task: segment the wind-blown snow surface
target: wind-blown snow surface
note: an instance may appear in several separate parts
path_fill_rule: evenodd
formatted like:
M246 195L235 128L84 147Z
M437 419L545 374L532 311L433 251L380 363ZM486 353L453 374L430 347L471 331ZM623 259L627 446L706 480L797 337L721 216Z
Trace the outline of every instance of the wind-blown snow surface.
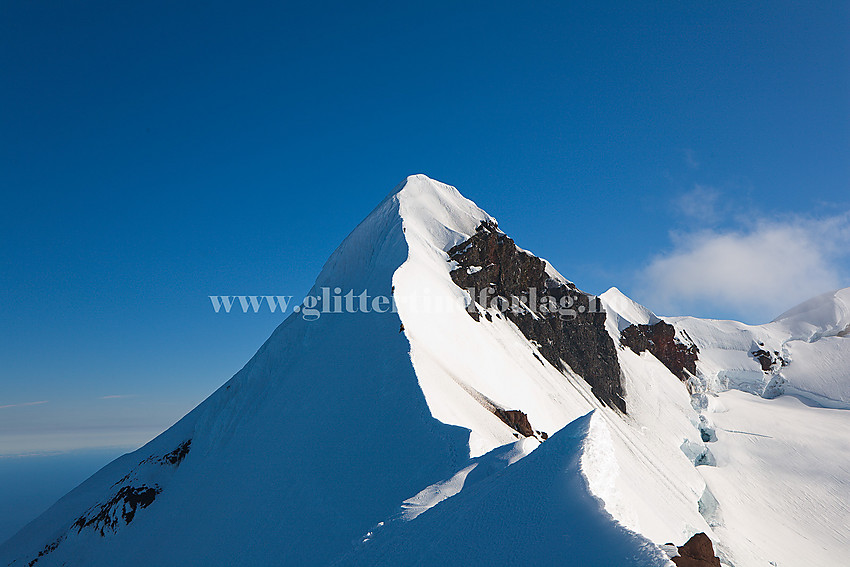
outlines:
M633 323L655 323L658 317L613 289L604 295L608 331L617 346L628 416L600 404L581 377L552 367L513 323L493 312L492 321L475 322L464 309L465 293L452 282L447 250L467 239L488 215L452 187L415 175L396 188L351 234L325 264L312 294L326 286L395 297L399 313L325 314L315 322L291 315L238 374L176 425L143 448L108 465L0 548L0 565L140 565L329 565L472 564L509 556L524 564L663 565L666 561L650 543L683 542L697 532L709 533L721 558L730 565L839 565L850 550L844 526L821 521L799 526L795 552L791 508L802 506L806 519L820 511L840 521L847 516L847 448L833 443L848 412L788 405L790 398L742 397L725 389L736 386L757 394L809 391L837 407L849 398L840 360L848 353L840 325L846 325L846 292L763 327L692 319L667 319L699 343L701 358L691 391L650 353L637 354L619 345L619 331ZM767 432L772 412L796 422L828 411L832 436L814 427L797 429L800 436L747 453L745 443L761 438L727 431ZM519 435L493 414L494 407L525 412L534 429L552 435L545 443ZM767 375L749 353L759 341L795 360L779 373ZM803 463L825 459L829 447L842 454L834 466L818 468ZM823 361L818 344L831 345L835 362ZM769 477L768 470L788 464L782 481ZM805 436L818 434L826 441L800 447ZM830 376L817 378L815 364ZM549 265L550 277L564 279Z

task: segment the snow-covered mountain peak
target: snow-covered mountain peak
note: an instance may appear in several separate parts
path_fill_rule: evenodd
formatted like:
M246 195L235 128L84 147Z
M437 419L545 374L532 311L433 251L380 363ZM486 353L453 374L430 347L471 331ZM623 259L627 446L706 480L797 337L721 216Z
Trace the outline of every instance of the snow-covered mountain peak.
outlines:
M409 193L423 192L444 193L460 196L460 194L455 187L441 182L431 178L425 174L412 174L408 176L398 184L394 188L388 195L388 198L399 194L403 191Z
M584 565L671 565L656 544L685 542L696 533L708 534L725 565L833 565L850 551L850 536L838 528L850 515L836 497L850 488L846 411L805 406L787 393L832 407L850 407L850 339L845 337L850 289L813 299L762 327L688 317L660 318L613 287L596 301L499 229L496 220L452 187L419 174L406 178L362 221L329 257L301 309L337 288L387 300L395 309L331 309L312 319L292 312L241 371L178 423L144 447L111 463L0 547L0 566L46 567L65 565L146 567L304 565L473 565L482 561L553 565L568 556ZM541 310L538 299L545 293L559 306Z
M631 325L637 324L644 325L651 325L656 323L661 320L649 309L633 300L624 294L616 287L612 287L600 296L605 305L608 315L612 322L616 324L616 328L620 331Z
M473 202L465 197L454 187L431 179L424 175L418 174L407 178L394 195L399 203L399 214L403 220L408 242L414 246L418 243L425 244L444 251L474 234L477 227L484 221L495 223L495 219L482 210Z
M421 173L408 177L394 188L374 210L358 225L329 258L316 281L315 288L340 286L370 288L377 293L386 293L391 283L391 273L410 256L421 257L418 252L438 250L442 252L469 237L483 220L495 222L493 218L459 193L455 187L434 180Z
M773 322L776 326L780 326L786 329L794 339L810 341L825 337L850 334L850 287L819 295L800 304L780 315Z

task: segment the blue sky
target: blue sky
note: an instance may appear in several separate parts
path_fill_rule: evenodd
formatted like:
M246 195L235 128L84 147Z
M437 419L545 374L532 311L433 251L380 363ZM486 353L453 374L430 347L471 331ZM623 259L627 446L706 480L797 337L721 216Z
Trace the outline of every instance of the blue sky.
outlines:
M140 444L179 418L240 368L281 320L280 315L214 315L208 294L304 294L335 245L406 175L420 172L453 185L499 219L502 228L587 291L599 293L614 285L661 313L729 317L760 323L815 293L850 285L850 7L845 3L655 3L648 6L580 3L521 6L516 3L328 3L213 3L7 2L0 6L0 189L0 290L0 455Z

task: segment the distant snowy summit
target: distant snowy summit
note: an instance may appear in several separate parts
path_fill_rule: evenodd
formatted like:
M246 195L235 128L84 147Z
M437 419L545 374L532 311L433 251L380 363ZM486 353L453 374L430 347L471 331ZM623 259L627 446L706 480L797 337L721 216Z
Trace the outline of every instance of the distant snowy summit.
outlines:
M483 565L680 566L842 566L850 551L850 445L850 288L815 297L765 325L657 315L613 288L598 298L582 291L545 261L516 246L492 218L452 187L418 174L399 184L331 255L310 294L328 287L392 298L394 310L345 312L308 320L295 314L285 320L239 373L175 425L142 448L107 465L0 547L0 566L326 566Z

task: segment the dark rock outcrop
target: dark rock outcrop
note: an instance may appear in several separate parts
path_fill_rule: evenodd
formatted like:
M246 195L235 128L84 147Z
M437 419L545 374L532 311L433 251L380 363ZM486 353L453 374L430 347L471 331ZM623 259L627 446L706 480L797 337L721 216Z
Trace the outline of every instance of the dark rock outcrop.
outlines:
M191 439L189 439L167 454L162 457L161 462L170 464L175 466L179 465L188 454L191 446Z
M151 486L143 485L133 487L131 479L135 477L140 468L151 470L151 465L158 468L164 465L178 467L190 452L192 440L188 439L164 455L152 455L140 461L138 465L112 485L113 489L120 486L115 494L106 502L92 507L84 514L75 520L71 527L79 533L88 528L105 537L108 532L116 533L122 524L126 525L132 522L138 510L148 507L162 491L161 487L155 484ZM53 551L67 538L67 532L40 551L38 555L27 564L32 567L43 557Z
M687 380L689 374L696 374L696 366L699 350L685 335L685 342L679 339L673 326L663 321L651 325L639 324L631 325L621 332L621 343L638 354L645 351L649 351L675 375L683 381Z
M615 345L604 326L606 316L598 299L579 290L572 283L560 281L548 275L544 261L516 247L513 240L498 229L495 223L483 221L472 237L448 251L449 258L459 265L450 275L458 286L467 290L472 297L469 313L472 318L482 323L481 312L485 311L486 322L494 319L485 309L494 307L516 325L526 338L533 342L542 356L550 363L563 371L567 365L587 382L598 399L625 412L620 369Z
M755 348L751 351L750 355L759 362L764 372L771 373L787 365L787 361L782 357L778 351L771 352L762 348ZM763 343L759 343L759 347L764 347Z
M697 533L692 537L682 546L678 547L679 556L671 558L677 567L722 567L719 558L714 555L713 545L709 537L704 533Z
M526 437L530 437L536 435L528 419L527 414L519 410L506 410L499 408L495 408L493 413L506 424L517 432Z
M131 523L135 516L137 508L143 509L150 505L162 490L157 486L143 486L138 487L124 486L111 498L99 507L94 508L76 520L73 526L77 528L78 532L90 527L104 536L107 529L116 533L120 520L125 524Z

